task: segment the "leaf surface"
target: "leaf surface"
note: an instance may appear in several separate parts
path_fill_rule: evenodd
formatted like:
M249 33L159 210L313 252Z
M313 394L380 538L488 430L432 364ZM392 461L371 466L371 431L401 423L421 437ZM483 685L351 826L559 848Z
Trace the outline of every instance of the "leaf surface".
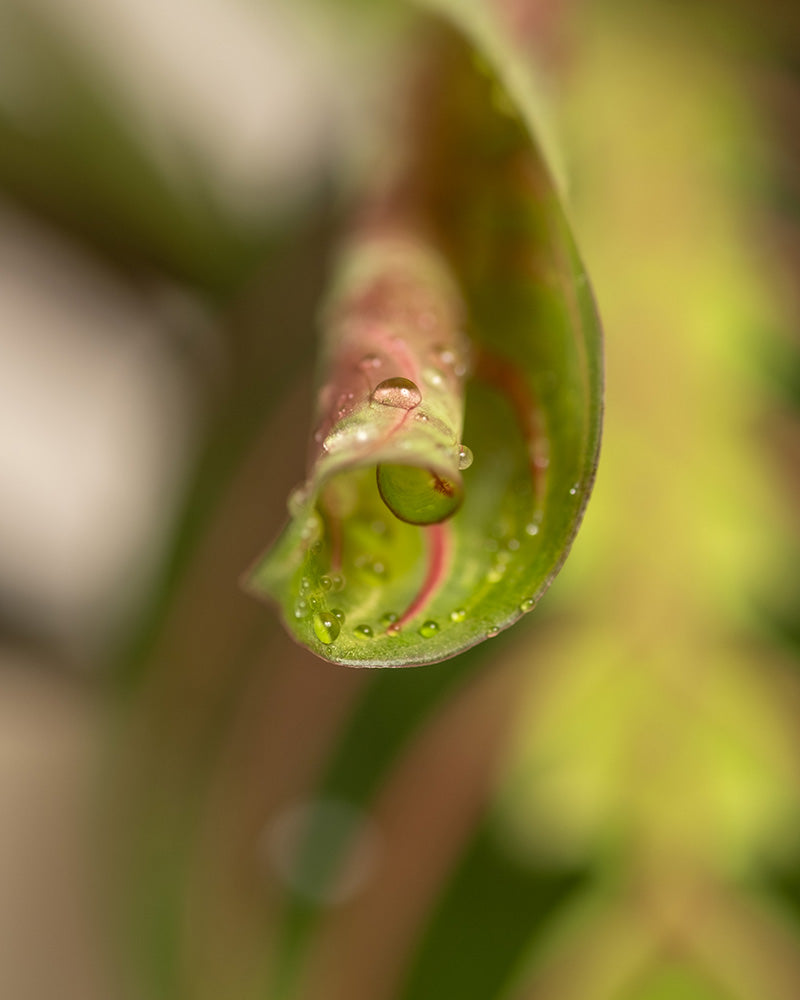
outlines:
M600 332L592 295L553 185L527 120L502 78L458 31L438 24L418 66L409 104L415 111L403 176L380 211L367 212L345 252L325 315L317 416L308 481L290 498L291 521L276 545L253 569L246 584L254 593L277 599L289 630L299 641L329 660L355 666L398 666L437 662L498 633L534 608L566 557L589 496L599 447L601 400Z

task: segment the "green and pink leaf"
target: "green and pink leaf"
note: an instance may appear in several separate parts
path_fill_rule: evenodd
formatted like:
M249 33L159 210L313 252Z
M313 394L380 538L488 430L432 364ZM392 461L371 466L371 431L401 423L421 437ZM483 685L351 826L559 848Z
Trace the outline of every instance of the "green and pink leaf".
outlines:
M391 192L369 202L345 249L324 316L317 412L307 480L290 499L291 521L274 547L250 572L248 588L277 600L288 628L298 640L326 659L355 666L398 666L437 662L498 633L534 607L563 563L591 490L599 443L601 403L600 335L592 295L551 180L527 121L498 70L486 65L460 33L438 22L430 33L409 102L415 111L403 172Z

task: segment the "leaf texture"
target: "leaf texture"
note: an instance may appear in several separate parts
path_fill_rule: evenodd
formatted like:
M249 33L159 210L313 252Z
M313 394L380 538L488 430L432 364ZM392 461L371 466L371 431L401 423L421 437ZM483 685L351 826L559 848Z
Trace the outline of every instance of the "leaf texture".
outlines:
M279 540L247 577L249 590L277 600L290 633L320 656L351 666L402 666L440 661L497 634L534 608L565 559L590 493L598 453L601 416L600 330L591 292L555 190L526 117L500 75L458 30L437 21L421 49L408 102L413 112L402 169L390 188L369 204L344 251L324 317L317 416L307 481L290 498L291 521Z

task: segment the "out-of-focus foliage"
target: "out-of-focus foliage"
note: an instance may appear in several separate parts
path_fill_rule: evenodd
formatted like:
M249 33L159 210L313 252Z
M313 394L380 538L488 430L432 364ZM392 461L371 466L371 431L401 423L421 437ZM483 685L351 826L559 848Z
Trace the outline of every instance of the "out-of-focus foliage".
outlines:
M439 665L408 671L357 672L324 662L291 644L271 614L239 591L235 581L285 519L285 496L303 476L317 311L345 221L373 164L413 12L404 6L308 3L260 8L300 68L312 50L339 66L317 91L302 73L293 90L297 119L335 124L304 146L281 117L300 183L252 190L247 211L191 141L178 159L165 154L164 136L178 136L180 113L163 130L122 84L60 25L13 7L17 63L48 71L0 75L0 154L5 200L149 306L176 289L196 307L158 328L178 352L194 390L200 451L185 491L165 505L180 512L145 608L130 609L126 639L94 657L105 669L86 682L111 730L96 752L103 765L92 817L93 881L102 875L104 924L94 947L117 962L96 995L197 1000L410 1000L453 995L462 1000L794 1000L799 994L797 649L791 644L796 573L796 412L764 359L797 356L797 79L800 31L792 13L773 6L674 5L501 3L491 5L518 47L557 78L569 213L595 286L606 329L608 386L605 449L592 505L570 561L538 612L501 637ZM58 955L50 987L68 999L75 969L46 939L31 942L34 955ZM24 948L0 965L10 996L26 995ZM340 119L325 97L344 79L355 104ZM245 13L246 36L268 45Z

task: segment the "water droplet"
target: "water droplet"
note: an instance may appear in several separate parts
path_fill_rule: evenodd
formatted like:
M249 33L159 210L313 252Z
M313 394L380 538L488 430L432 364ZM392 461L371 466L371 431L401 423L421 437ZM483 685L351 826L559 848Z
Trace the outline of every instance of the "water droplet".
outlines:
M306 601L301 599L297 603L294 610L294 614L295 618L300 619L304 618L308 613L308 606Z
M373 636L373 630L369 625L365 624L360 624L355 627L354 631L360 635L364 637L369 638Z
M331 577L325 575L320 578L320 585L323 590L328 591L332 589L333 583Z
M309 603L312 609L315 610L319 609L321 606L321 599L316 595L312 595L309 599Z
M287 502L287 506L289 513L292 517L297 517L304 509L311 495L311 490L308 484L304 483L294 489L289 495Z
M535 606L536 602L532 596L523 600L520 605L520 612L526 613L532 610Z
M429 418L424 412L419 412L415 415L415 419L421 422L428 422Z
M300 590L304 592L309 590L311 585L308 577L302 577L300 585Z
M443 384L444 378L443 374L438 369L430 368L423 369L423 378L430 386L439 387Z
M573 496L577 494L578 490L578 484L574 484L569 490L569 494Z
M529 522L525 527L525 532L530 536L536 536L539 532L539 525L534 522Z
M344 623L345 619L344 613L340 609L336 608L331 610L330 614L333 616L340 625Z
M506 543L507 549L511 552L518 551L520 547L520 543L519 539L515 538L510 538Z
M473 453L467 446L461 445L458 456L458 468L462 471L470 467L473 462Z
M486 633L486 638L492 638L499 634L500 630L499 626L491 626Z
M393 612L386 612L381 618L381 623L385 626L389 626L394 624L398 619L398 615Z
M456 623L463 622L466 618L466 609L461 608L451 611L449 617L452 622Z
M345 583L345 578L340 574L333 574L331 577L332 589L337 592L343 590Z
M439 345L436 345L433 349L433 353L437 360L444 365L451 367L455 366L457 359L457 354L451 347Z
M422 398L420 391L416 384L408 379L399 376L382 381L376 386L371 395L371 400L376 403L387 406L410 410L419 405Z
M319 612L314 615L313 622L313 628L316 635L320 642L327 645L332 644L337 638L340 632L340 624L333 612L329 613L325 612Z
M359 361L357 366L360 370L365 371L373 370L379 368L382 364L382 360L377 354L367 354Z
M487 581L490 583L496 583L501 580L505 572L505 566L498 563L491 567L487 574Z
M433 620L426 620L420 627L418 631L421 636L426 638L431 637L439 631L439 627L437 622Z

